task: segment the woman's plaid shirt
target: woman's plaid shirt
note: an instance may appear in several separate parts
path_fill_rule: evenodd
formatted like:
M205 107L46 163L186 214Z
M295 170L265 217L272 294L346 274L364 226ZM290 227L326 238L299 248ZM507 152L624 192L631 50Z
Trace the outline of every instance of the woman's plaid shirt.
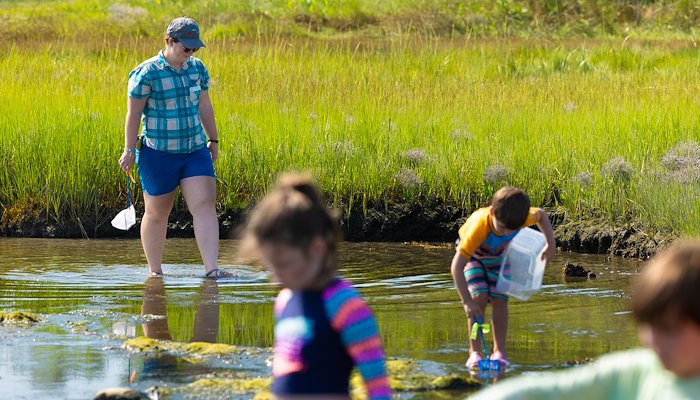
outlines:
M135 99L148 98L142 116L142 133L145 139L144 143L152 149L172 153L189 153L206 146L206 137L202 128L199 113L199 100L201 92L209 89L209 73L199 58L191 57L178 72L168 64L161 49L159 54L145 61L135 68L129 75L128 96Z

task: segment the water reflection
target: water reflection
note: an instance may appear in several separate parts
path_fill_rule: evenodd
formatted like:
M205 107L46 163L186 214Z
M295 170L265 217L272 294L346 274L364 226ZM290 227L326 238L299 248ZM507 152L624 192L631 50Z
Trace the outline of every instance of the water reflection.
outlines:
M168 326L165 285L161 277L150 277L144 282L143 303L141 311L142 317L151 316L156 317L142 324L144 335L152 339L172 340ZM218 288L216 280L204 279L199 291L194 322L194 326L191 341L196 342L216 342L219 326L219 315Z
M0 238L0 311L28 311L37 313L47 321L31 328L0 327L0 394L7 390L13 398L50 399L90 398L99 388L128 385L130 377L140 391L152 386L175 386L190 383L196 374L228 372L264 376L270 372L266 362L273 339L274 322L272 301L280 288L271 285L262 267L237 264L238 242L221 241L220 265L236 274L236 278L204 282L195 240L168 239L165 277L145 280L145 265L139 240L57 240ZM546 266L543 290L526 302L514 300L511 304L507 344L510 362L507 375L562 367L614 350L638 346L637 332L629 314L627 285L643 263L614 257L560 253ZM388 357L419 360L429 374L457 373L465 376L467 351L466 318L458 300L449 271L449 262L455 251L448 246L416 246L399 243L344 243L341 250L340 273L354 283L375 311ZM121 346L126 338L137 336L171 339L178 342L209 341L259 349L255 355L225 359L207 358L198 366L184 358L129 354ZM571 261L597 273L596 280L565 281L560 269ZM428 393L410 398L433 398L434 394Z
M500 381L506 377L506 370L507 369L503 368L496 371L492 370L482 370L474 369L469 371L469 374L472 379L475 379L488 384L492 384Z
M162 277L148 277L144 283L143 298L141 314L144 321L141 326L145 337L161 340L173 340L168 323L165 284ZM196 310L193 323L193 329L188 341L193 342L201 342L216 343L219 330L219 316L220 310L218 285L216 280L204 279L198 291L196 303ZM201 362L191 363L181 357L165 352L156 352L144 356L140 365L130 366L129 379L130 383L134 383L140 380L152 380L171 375L175 372L186 375L195 375L208 372L210 368L204 368Z

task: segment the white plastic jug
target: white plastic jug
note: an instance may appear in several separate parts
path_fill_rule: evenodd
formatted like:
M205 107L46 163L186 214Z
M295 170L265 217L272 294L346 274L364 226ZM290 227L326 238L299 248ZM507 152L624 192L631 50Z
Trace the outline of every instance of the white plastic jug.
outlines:
M523 300L527 300L537 291L541 288L545 265L545 261L540 258L546 244L546 239L542 233L530 228L525 228L520 230L510 242L501 266L497 282L497 289L504 294Z

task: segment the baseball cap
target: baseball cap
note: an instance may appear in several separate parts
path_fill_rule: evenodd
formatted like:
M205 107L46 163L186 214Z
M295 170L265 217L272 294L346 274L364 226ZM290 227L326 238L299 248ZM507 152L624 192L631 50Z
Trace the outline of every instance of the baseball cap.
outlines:
M178 39L183 46L187 48L193 48L206 47L204 43L200 40L199 33L199 27L193 19L186 17L180 17L173 20L166 29L166 35L175 39Z

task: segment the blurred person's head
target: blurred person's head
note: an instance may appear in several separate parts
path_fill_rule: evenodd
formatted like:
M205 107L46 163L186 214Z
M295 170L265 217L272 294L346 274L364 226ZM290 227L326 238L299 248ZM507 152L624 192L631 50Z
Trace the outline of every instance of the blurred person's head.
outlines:
M658 356L666 369L681 377L691 377L700 376L700 240L679 242L653 259L632 285L632 307L634 315L639 323L642 339Z
M283 286L293 290L320 289L336 274L337 268L335 260L337 245L340 240L340 231L333 213L326 207L316 186L307 175L288 174L281 177L274 188L255 208L250 218L245 236L244 249L252 250Z

